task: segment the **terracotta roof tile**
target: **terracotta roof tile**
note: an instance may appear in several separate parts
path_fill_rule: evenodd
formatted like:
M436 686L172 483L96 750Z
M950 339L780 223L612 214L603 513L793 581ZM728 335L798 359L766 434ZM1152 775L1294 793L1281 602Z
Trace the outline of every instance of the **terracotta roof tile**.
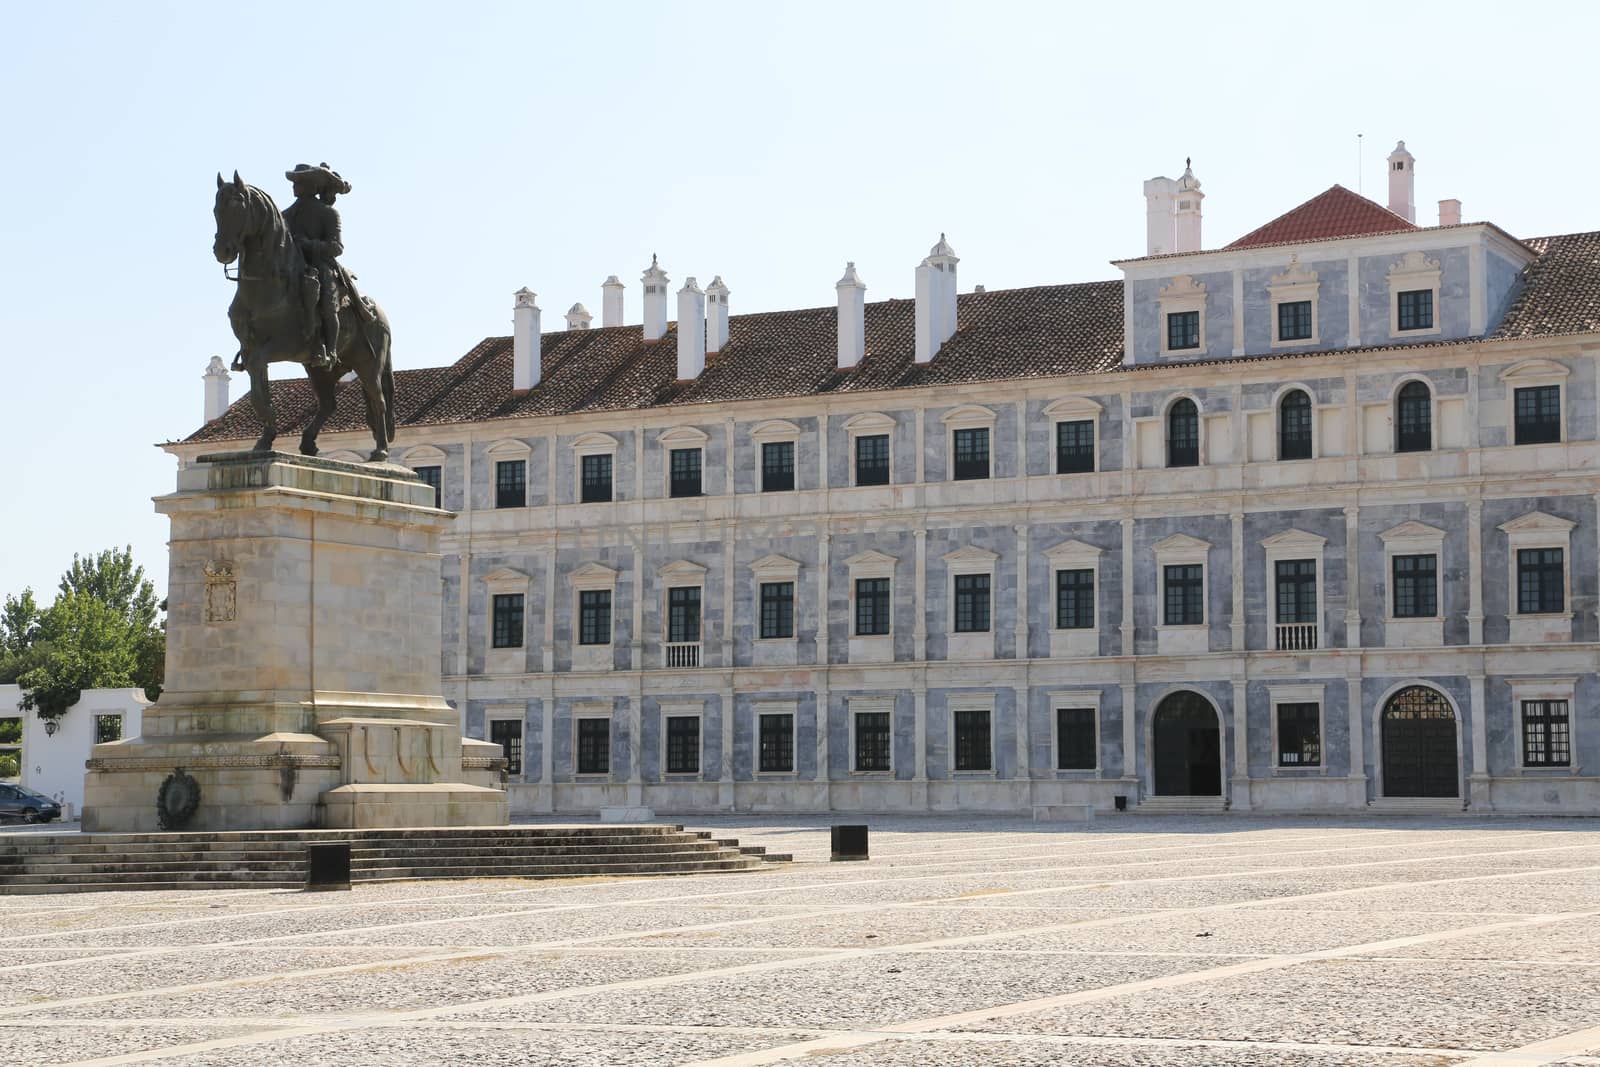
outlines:
M1590 232L1532 239L1522 243L1538 256L1524 271L1522 287L1490 337L1504 339L1600 332L1600 233Z
M1377 203L1336 184L1327 190L1229 244L1225 248L1234 249L1276 244L1415 230L1417 226Z

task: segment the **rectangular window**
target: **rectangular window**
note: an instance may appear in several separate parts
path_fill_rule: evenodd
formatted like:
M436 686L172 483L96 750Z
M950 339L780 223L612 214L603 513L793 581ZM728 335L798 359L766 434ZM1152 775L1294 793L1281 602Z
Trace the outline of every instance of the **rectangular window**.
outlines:
M1169 626L1180 625L1198 625L1204 622L1203 566L1195 564L1185 565L1169 565L1164 568L1164 624Z
M956 575L954 581L955 603L954 631L958 633L981 633L990 631L990 576L986 574Z
M581 718L578 722L576 773L581 775L596 774L608 774L610 770L610 720L603 718Z
M855 484L860 486L890 485L889 435L861 435L855 439Z
M1307 340L1312 337L1312 304L1310 300L1278 303L1278 332L1280 341Z
M1402 291L1397 294L1398 308L1398 329L1402 331L1432 329L1434 324L1433 295L1431 290Z
M861 712L854 715L855 739L855 770L867 772L887 771L891 770L892 739L891 734L891 715L887 712Z
M1286 703L1277 705L1278 723L1278 765L1288 767L1316 767L1321 765L1320 706L1316 703Z
M1094 433L1095 425L1093 419L1057 422L1057 474L1093 472L1095 468L1094 445Z
M1075 569L1056 571L1056 625L1058 629L1094 629L1094 569Z
M965 771L988 771L993 769L990 721L990 712L986 710L959 710L954 712L954 770L958 772Z
M789 582L760 583L760 637L764 639L794 638L794 582Z
M670 497L690 497L702 495L702 450L698 448L674 449L670 451Z
M1556 614L1564 611L1564 550L1559 548L1518 549L1517 565L1518 579L1518 614Z
M581 456L581 503L599 502L609 502L613 500L613 457L607 454Z
M523 740L523 721L514 719L496 719L489 722L489 741L501 746L504 757L507 761L506 774L514 776L522 774Z
M1317 621L1316 606L1316 576L1317 564L1314 559L1299 560L1280 560L1275 563L1276 601L1277 613L1276 622L1280 624L1313 623Z
M1558 443L1561 439L1560 386L1552 385L1514 389L1515 444Z
M515 648L523 646L524 634L524 594L497 594L492 597L493 622L492 631L492 644L494 648Z
M700 769L700 716L668 716L666 722L666 774L698 774Z
M891 579L887 578L857 579L855 586L856 595L855 630L856 636L881 636L891 633Z
M1056 710L1057 754L1057 770L1093 770L1097 766L1096 751L1096 725L1097 709L1090 707L1060 708Z
M18 717L0 717L0 779L16 779L20 777L21 769L21 756L22 720Z
M1394 598L1393 614L1395 618L1432 618L1437 616L1437 557L1431 554L1395 556L1392 563Z
M668 604L669 614L668 643L695 643L701 640L701 587L676 587L668 589Z
M434 490L434 508L442 508L442 467L436 466L420 466L415 468L415 472L422 481Z
M123 716L119 714L102 714L94 716L94 744L101 744L114 742L122 740L123 722Z
M526 506L526 460L513 460L496 462L495 503L496 508L518 508Z
M989 432L987 427L954 430L953 434L954 454L953 478L957 480L972 480L987 479L990 475Z
M1199 311L1186 311L1167 314L1168 350L1196 349L1200 348L1199 323Z
M1569 766L1571 758L1570 724L1568 702L1564 700L1534 700L1522 702L1523 762L1525 766Z
M586 590L579 593L580 623L580 645L606 645L611 643L612 635L611 610L612 606L612 590Z
M793 490L795 486L794 443L786 441L762 443L762 491L768 492Z
M794 769L794 715L784 713L764 713L759 716L759 771L766 773L792 773Z

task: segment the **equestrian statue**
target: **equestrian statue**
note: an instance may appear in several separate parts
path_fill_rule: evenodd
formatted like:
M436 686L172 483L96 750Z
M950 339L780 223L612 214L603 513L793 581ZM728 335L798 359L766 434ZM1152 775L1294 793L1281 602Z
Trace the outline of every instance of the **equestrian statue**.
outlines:
M300 164L287 173L296 200L281 213L266 192L244 183L236 171L230 183L217 174L215 256L225 269L237 259L237 292L229 308L230 323L241 347L232 366L249 374L251 403L263 427L254 449L269 450L278 432L267 369L274 362L303 363L317 400L317 410L301 435L300 452L315 456L317 434L335 408L337 383L346 372L354 372L363 389L368 423L376 443L370 462L386 461L394 433L394 386L389 322L378 304L357 293L353 276L337 261L343 250L339 216L333 205L338 195L350 192L351 185L326 165Z

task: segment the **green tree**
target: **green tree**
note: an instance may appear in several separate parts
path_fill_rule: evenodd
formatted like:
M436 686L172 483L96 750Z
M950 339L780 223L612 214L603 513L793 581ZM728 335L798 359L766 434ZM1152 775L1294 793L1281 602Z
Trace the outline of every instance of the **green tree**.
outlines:
M36 602L32 589L28 588L18 597L7 596L0 610L0 684L15 683L20 675L41 664L44 650L40 646L43 613Z
M74 554L72 565L59 582L60 594L85 594L102 602L122 616L134 627L146 629L155 625L159 605L156 598L153 584L145 578L143 567L134 563L130 545L122 549L108 549L88 558Z
M48 647L40 663L18 677L17 684L25 690L19 705L23 710L35 710L42 719L58 718L77 701L83 689L133 687L138 666L138 634L114 608L94 596L70 591L58 598L45 617L43 644Z

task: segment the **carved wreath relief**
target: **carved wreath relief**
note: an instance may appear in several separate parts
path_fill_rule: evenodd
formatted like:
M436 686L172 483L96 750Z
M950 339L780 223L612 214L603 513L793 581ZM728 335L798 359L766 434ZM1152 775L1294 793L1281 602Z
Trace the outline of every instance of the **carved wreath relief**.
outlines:
M236 582L231 561L223 560L214 560L205 564L205 622L210 623L225 623L235 621L237 605Z

